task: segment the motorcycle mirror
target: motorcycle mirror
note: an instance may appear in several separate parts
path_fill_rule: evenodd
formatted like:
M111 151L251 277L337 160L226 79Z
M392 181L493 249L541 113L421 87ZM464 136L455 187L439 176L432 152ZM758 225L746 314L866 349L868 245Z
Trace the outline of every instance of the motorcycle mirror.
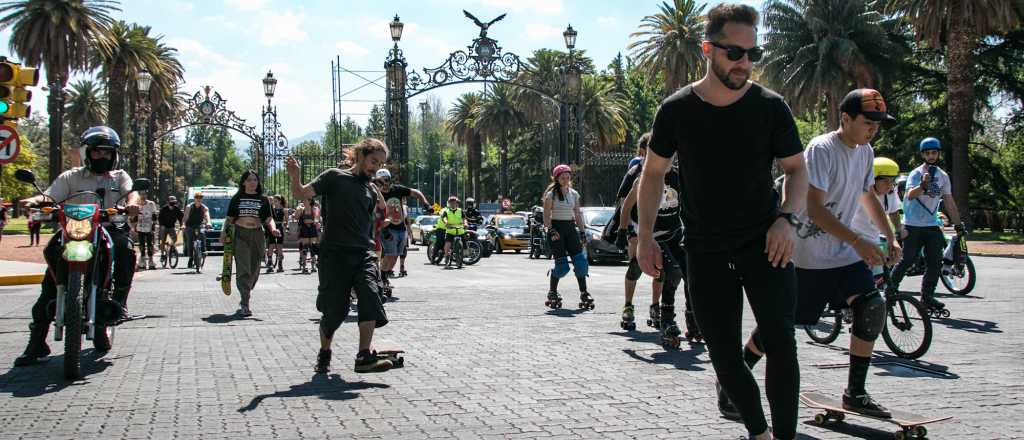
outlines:
M29 184L34 185L36 181L36 178L34 174L31 170L23 169L16 169L14 176L18 181Z
M148 191L151 187L151 182L146 178L138 178L133 181L132 191Z

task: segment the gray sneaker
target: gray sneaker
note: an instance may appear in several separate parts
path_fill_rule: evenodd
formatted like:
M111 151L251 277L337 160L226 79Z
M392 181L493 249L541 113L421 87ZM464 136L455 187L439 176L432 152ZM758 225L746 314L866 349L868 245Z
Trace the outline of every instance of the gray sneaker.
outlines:
M373 372L379 372L386 371L392 368L393 364L390 360L379 357L375 353L368 351L363 351L358 354L355 361L354 371L358 373Z

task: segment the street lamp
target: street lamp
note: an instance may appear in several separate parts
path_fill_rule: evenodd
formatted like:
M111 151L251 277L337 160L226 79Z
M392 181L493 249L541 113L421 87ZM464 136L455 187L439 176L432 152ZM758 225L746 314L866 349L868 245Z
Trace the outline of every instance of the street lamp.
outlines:
M392 40L397 44L401 39L404 27L404 23L401 22L398 15L396 14L392 22L389 23L389 26Z
M268 156L268 152L273 154L272 160L276 160L279 152L278 143L278 133L279 125L277 121L277 117L276 108L272 106L271 101L275 93L278 80L273 77L272 71L268 70L267 75L263 78L262 83L264 94L267 99L267 104L263 109L262 114L263 130L262 137L263 145L260 146L259 157L253 158L256 168L262 180L265 176L265 161Z
M149 71L144 69L137 76L137 87L139 92L144 95L149 93L150 88L152 81L152 76Z
M572 50L574 49L577 35L577 32L572 28L571 23L563 33L563 35L567 49Z
M149 106L149 92L152 82L152 76L148 70L143 69L136 76L136 84L137 88L139 105L138 110L138 115L134 118L135 122L134 133L133 137L136 147L133 153L134 161L133 172L137 173L138 153L144 149L148 153L150 148L147 141L144 133L148 127L148 120L150 111ZM146 177L153 179L156 168L156 164L152 163L154 158L150 154L146 154Z
M269 103L271 98L274 96L276 88L277 82L278 82L276 78L274 78L272 72L268 70L266 77L262 81L265 95Z

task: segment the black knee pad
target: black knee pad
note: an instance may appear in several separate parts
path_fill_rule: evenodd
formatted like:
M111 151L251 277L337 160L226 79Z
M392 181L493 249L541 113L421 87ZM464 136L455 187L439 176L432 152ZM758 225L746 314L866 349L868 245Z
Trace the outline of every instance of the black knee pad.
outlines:
M877 291L873 291L858 297L852 302L851 306L853 313L853 320L851 332L855 336L866 341L875 341L885 325L885 318L886 314L885 305L885 301Z
M626 274L626 279L630 281L637 281L640 277L642 275L642 271L636 258L632 258L629 263Z

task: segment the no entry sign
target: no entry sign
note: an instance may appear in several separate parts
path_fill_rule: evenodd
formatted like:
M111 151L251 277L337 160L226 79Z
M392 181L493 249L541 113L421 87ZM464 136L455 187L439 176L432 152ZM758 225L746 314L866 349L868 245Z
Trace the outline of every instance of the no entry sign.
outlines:
M20 152L20 141L19 136L14 128L0 125L0 164L8 164L14 161L18 156Z

